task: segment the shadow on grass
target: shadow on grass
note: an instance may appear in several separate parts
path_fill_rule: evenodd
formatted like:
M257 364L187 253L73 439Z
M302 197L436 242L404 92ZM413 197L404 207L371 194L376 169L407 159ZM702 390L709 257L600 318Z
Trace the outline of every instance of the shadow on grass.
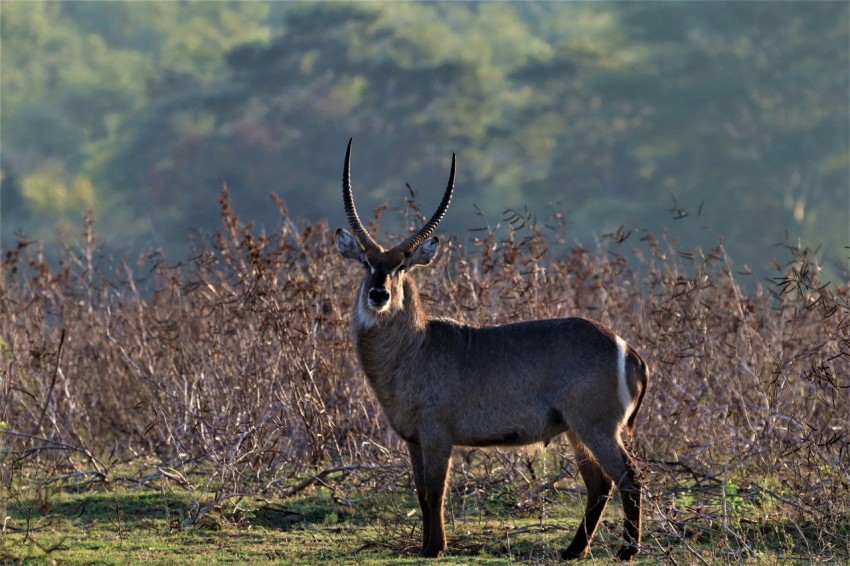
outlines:
M70 520L91 521L111 521L119 518L129 524L141 521L155 519L164 519L185 517L188 507L184 499L172 493L139 491L140 492L103 492L77 494L52 504L48 511L49 515L58 515Z
M106 490L71 493L56 493L45 499L22 499L8 504L8 511L12 524L18 526L17 530L65 521L81 524L106 524L119 523L129 530L148 525L152 522L170 524L172 528L179 528L190 514L195 500L191 494L165 491L143 490ZM276 502L257 501L225 504L211 513L212 521L201 521L196 527L217 530L215 523L230 523L234 525L250 525L271 530L289 530L294 528L315 526L330 527L343 523L359 526L368 526L376 520L380 502L357 505L343 505L329 497L317 496L307 496ZM201 505L206 505L213 496L209 494L200 498Z

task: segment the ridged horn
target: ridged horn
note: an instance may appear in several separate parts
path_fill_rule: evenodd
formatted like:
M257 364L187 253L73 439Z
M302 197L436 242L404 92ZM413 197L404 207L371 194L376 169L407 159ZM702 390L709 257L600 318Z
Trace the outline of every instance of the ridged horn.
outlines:
M450 203L454 186L456 167L456 156L453 152L450 176L443 198L436 211L428 222L421 228L396 247L406 254L409 254L425 241L434 231L442 219Z
M361 244L366 250L373 249L379 249L378 245L371 237L365 229L357 213L354 203L351 189L350 168L350 164L351 150L353 138L351 138L348 143L345 158L343 181L343 195L345 210L349 223L355 236Z

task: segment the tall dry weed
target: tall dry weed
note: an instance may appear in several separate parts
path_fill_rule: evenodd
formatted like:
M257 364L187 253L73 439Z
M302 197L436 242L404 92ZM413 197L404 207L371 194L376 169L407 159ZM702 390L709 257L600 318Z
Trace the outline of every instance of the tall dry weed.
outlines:
M62 250L58 262L49 262L36 244L22 240L5 251L0 292L2 467L8 489L47 484L75 486L89 482L170 480L196 495L192 522L216 505L252 493L291 495L319 481L328 485L351 474L383 478L375 484L395 485L405 469L402 445L386 425L355 361L349 333L349 310L360 275L336 257L327 225L294 223L280 200L281 229L264 235L234 216L226 189L221 195L222 227L213 237L196 237L190 260L174 263L147 252L132 263L104 258L89 220L79 246ZM758 539L745 522L750 515L817 531L818 551L846 557L850 487L850 288L818 281L818 268L808 250L790 246L776 281L743 289L722 245L709 251L683 250L646 232L618 232L591 249L563 246L563 218L554 216L555 229L537 227L528 213L509 212L507 238L489 229L470 244L451 238L437 267L416 273L429 313L482 324L578 315L609 323L643 354L654 370L635 441L649 493L650 545L685 543L698 533L720 533L735 558L748 555ZM475 482L518 482L538 496L575 471L569 464L545 467L540 453L478 452L459 465L459 496L476 491ZM135 478L116 477L116 462L146 462ZM422 216L411 197L401 213L407 224Z

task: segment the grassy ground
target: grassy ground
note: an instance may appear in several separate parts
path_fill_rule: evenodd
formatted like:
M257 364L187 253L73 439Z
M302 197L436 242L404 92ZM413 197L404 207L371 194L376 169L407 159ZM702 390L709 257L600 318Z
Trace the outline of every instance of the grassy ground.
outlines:
M14 531L8 530L0 540L0 556L4 562L40 562L45 559L65 564L119 564L136 563L159 564L209 564L242 562L252 564L268 562L299 564L326 562L337 564L374 563L416 563L417 513L408 514L416 506L411 497L392 502L380 498L350 507L335 502L325 490L277 503L254 502L250 514L233 507L208 513L196 526L184 527L184 519L190 514L191 503L179 494L147 489L117 490L67 494L55 497L49 508L32 507L28 529L26 513L20 510L11 514ZM450 544L455 548L441 563L504 563L519 559L554 557L562 533L553 531L541 534L537 528L511 537L510 527L501 521L489 519L471 521L467 519L450 530ZM532 517L519 517L510 524L516 530L540 523Z
M119 564L248 564L269 563L292 564L418 564L419 514L411 494L404 489L354 494L342 499L323 486L284 500L231 500L192 523L186 519L195 515L198 495L169 486L158 489L96 486L82 491L39 493L33 498L17 497L7 500L7 527L0 538L0 563ZM488 493L472 500L453 492L447 512L448 551L438 562L444 564L554 563L571 536L581 513L581 496L571 491L553 491L547 503L525 506L503 493ZM730 512L744 511L746 518L733 532L721 525L694 525L686 539L671 536L668 527L648 509L644 534L646 547L638 562L783 564L795 562L847 563L850 543L824 550L822 534L790 520L776 520L777 515L730 507ZM593 558L582 563L609 563L619 544L620 501L613 500L592 546Z

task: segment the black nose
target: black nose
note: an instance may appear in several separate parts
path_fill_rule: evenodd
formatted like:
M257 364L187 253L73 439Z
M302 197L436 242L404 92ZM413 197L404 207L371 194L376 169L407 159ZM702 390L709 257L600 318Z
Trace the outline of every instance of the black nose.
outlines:
M376 306L383 306L389 301L390 297L390 293L384 288L371 288L369 292L369 299L372 304Z

